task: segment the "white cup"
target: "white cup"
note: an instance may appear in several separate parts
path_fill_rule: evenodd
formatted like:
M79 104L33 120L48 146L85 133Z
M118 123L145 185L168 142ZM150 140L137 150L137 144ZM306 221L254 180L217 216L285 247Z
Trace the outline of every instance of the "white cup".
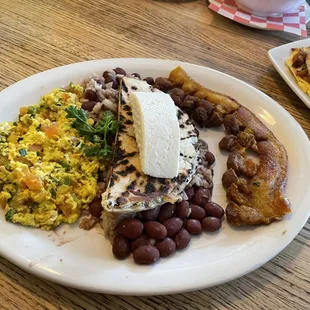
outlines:
M296 8L305 2L305 0L235 0L237 6L245 11L250 13L254 15L266 17L267 16L273 16L278 15Z

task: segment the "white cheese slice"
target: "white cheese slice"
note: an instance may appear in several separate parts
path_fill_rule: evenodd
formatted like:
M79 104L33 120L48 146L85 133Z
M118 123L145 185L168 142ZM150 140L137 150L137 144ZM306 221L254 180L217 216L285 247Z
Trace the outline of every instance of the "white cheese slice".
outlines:
M161 92L135 92L130 95L130 103L132 110L134 125L135 136L139 149L141 165L142 171L146 174L154 177L163 178L173 178L177 176L179 172L180 140L180 133L179 122L177 116L177 111L173 101L169 95Z

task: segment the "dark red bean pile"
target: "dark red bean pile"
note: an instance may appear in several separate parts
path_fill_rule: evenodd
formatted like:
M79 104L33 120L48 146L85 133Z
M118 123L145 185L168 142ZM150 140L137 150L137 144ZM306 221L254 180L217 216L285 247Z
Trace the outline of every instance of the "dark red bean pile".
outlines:
M200 235L203 231L210 232L215 232L221 228L221 220L224 215L224 211L220 205L210 201L212 195L208 189L202 187L198 188L188 188L186 191L189 200L174 204L169 203L151 210L140 212L136 218L126 219L120 222L116 229L118 235L115 237L113 245L113 253L117 259L124 259L128 257L132 251L134 261L138 264L153 264L161 257L168 257L174 254L178 250L185 249L189 244L191 240L191 235Z
M147 77L143 79L147 83L164 92L169 93L175 104L176 105L185 112L201 127L220 127L223 123L223 118L220 113L214 110L214 106L206 100L190 95L186 95L182 89L178 88L174 88L170 81L167 78L159 77L155 79L151 77ZM116 90L119 87L121 78L127 75L127 73L123 68L117 67L115 69L103 72L102 76L104 79L104 84L99 78L97 81L104 89L106 83L112 83L112 88ZM82 108L88 111L92 111L98 100L96 92L89 89L85 91L84 98L90 100L83 103ZM131 76L141 79L140 73L131 73Z
M185 95L184 91L179 88L174 88L170 81L166 78L160 77L154 80L149 80L153 86L159 89L164 92L169 93L174 102L179 108L185 112L201 127L220 127L223 123L223 118L221 114L214 109L213 105L206 100L193 96L189 95Z
M113 241L112 250L115 257L119 259L124 259L128 257L132 251L134 261L138 264L144 264L149 265L155 263L161 257L168 257L174 254L178 250L186 249L191 241L191 235L200 235L203 231L210 232L215 232L221 228L221 220L224 215L224 210L217 204L211 201L211 193L209 189L202 187L192 187L185 190L188 200L175 204L168 203L162 206L151 210L140 212L136 218L126 219L120 222L115 230L117 234ZM188 113L195 122L202 127L217 127L222 125L223 121L222 117L215 111L213 107L208 101L192 96L185 96L184 91L178 88L174 88L168 79L160 77L154 80L152 77L147 77L143 80L158 89L170 94L176 105L181 108L184 112ZM105 83L112 83L112 89L118 89L120 83L120 79L128 73L123 69L118 67L112 70L103 72L104 83L100 78L97 82L101 84L103 89L105 88ZM84 97L89 102L84 102L82 108L88 111L92 111L98 100L96 92L89 89L84 92ZM90 213L95 217L100 217L102 208L100 200L95 200L90 205ZM207 152L205 160L208 162L208 168L215 162L215 157L211 152ZM131 75L141 80L141 76L137 73L132 73Z

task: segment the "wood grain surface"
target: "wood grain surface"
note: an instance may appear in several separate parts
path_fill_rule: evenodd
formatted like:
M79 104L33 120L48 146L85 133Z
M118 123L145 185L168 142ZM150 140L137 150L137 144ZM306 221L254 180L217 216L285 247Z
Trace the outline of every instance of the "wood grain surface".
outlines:
M0 90L15 82L41 71L66 64L92 59L116 57L148 57L180 60L207 66L229 74L253 85L270 96L292 114L310 138L310 111L291 90L274 69L267 57L267 51L271 48L302 38L291 34L280 32L269 32L249 28L236 23L216 14L208 9L206 1L192 1L128 0L124 1L84 0L0 0ZM224 285L191 293L154 297L118 297L81 291L65 287L42 280L23 271L4 259L0 257L0 309L130 309L148 310L153 309L310 309L310 222L304 228L291 244L280 254L267 264L248 275Z

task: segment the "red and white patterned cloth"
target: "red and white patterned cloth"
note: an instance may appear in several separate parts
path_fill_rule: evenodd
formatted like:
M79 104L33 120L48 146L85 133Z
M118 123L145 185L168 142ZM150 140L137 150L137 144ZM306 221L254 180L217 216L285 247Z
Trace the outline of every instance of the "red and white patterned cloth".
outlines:
M234 0L211 0L210 3L209 8L214 11L228 18L240 23L264 29L284 31L307 37L306 21L305 12L305 4L289 12L280 15L275 17L261 17L253 15L242 10L237 7Z

